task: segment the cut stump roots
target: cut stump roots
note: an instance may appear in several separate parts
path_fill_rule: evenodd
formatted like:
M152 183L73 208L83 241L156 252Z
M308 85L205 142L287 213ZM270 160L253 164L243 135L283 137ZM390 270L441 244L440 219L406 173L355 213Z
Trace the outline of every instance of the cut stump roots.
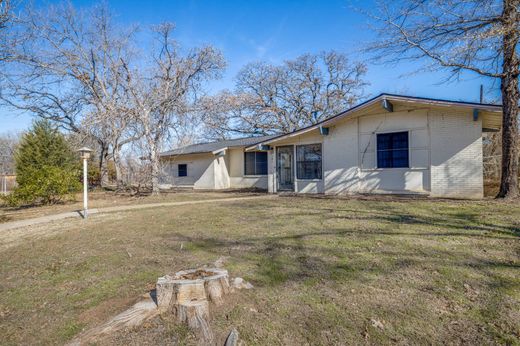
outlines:
M161 312L172 312L176 317L179 322L185 323L192 329L198 333L206 340L212 340L213 336L209 326L210 313L209 312L209 301L220 306L223 302L223 296L229 293L230 289L227 269L211 268L209 269L201 269L187 270L178 272L173 276L165 276L158 279L156 287L158 307Z
M224 301L224 296L236 289L249 289L254 287L239 277L232 281L234 286L230 287L228 274L227 270L219 268L205 268L180 271L171 276L167 275L159 278L156 284L156 303L150 294L127 310L116 316L102 325L83 332L71 341L68 345L85 345L96 341L101 337L126 328L137 326L160 313L172 313L178 322L184 323L197 334L207 343L211 343L213 339L213 334L210 327L210 302L216 306L221 305ZM235 344L238 337L238 331L236 336L231 336L231 341L235 340Z

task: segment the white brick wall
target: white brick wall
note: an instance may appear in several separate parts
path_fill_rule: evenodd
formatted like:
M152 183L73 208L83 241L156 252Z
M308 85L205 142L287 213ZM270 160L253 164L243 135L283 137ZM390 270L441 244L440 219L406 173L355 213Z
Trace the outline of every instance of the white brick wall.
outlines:
M473 116L471 111L457 113L452 111L439 111L433 110L428 113L430 127L431 149L431 196L440 197L469 198L483 198L483 178L481 120L473 121Z
M387 112L359 117L359 143L358 147L359 157L359 192L368 193L430 193L430 174L429 169L430 162L429 153L430 149L429 144L428 119L427 109L411 111L400 110L396 107L392 113ZM409 168L389 168L385 169L377 168L377 133L401 132L399 131L408 131L409 141Z
M293 136L275 145L293 145L315 143L322 143L323 155L323 179L308 181L295 179L295 192L337 194L362 192L367 193L422 193L437 197L470 198L483 198L482 124L480 119L474 122L472 111L456 111L448 108L436 110L397 110L392 113L384 113L368 115L357 119L348 119L331 126L329 136L323 136L316 131L299 136ZM274 149L268 153L268 176L251 180L243 175L243 150L228 150L229 158L214 158L212 154L187 156L172 163L188 163L188 177L183 178L183 182L193 184L195 188L223 188L246 185L268 187L269 192L276 192L276 166ZM375 144L377 132L408 131L410 140L410 168L381 169L376 167ZM173 184L180 184L180 178L173 178Z

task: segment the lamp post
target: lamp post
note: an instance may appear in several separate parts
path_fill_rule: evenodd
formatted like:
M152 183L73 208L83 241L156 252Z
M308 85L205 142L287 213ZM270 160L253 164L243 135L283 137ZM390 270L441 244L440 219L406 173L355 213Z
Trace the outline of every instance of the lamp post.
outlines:
M89 148L85 147L83 147L78 150L83 161L83 218L86 219L88 214L88 180L87 161L90 157L91 154L93 150Z

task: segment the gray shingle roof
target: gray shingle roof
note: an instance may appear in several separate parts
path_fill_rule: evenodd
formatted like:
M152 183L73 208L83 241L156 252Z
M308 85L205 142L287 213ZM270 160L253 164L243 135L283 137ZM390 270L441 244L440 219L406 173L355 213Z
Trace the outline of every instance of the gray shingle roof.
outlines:
M194 144L164 152L159 155L162 157L166 156L179 155L202 153L208 153L228 147L240 147L251 146L257 143L265 141L275 137L276 136L260 136L258 137L250 137L227 140L213 142L203 143Z

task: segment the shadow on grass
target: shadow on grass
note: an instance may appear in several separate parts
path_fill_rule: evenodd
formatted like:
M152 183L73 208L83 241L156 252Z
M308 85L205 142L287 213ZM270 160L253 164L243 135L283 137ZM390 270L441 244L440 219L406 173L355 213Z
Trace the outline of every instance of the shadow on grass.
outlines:
M338 203L330 208L301 201L274 204L260 201L243 205L233 217L222 219L214 229L205 234L190 236L182 232L162 234L167 243L178 249L179 243L189 244L189 251L204 253L206 258L230 257L229 266L235 275L241 275L258 287L283 296L289 291L304 295L316 290L319 302L312 308L318 310L329 304L335 307L337 294L348 296L352 288L358 289L375 288L369 292L379 295L371 306L388 312L392 309L393 299L406 299L408 293L411 299L428 299L427 306L446 310L455 321L460 311L465 311L470 315L475 315L474 325L489 324L513 306L510 297L520 290L520 281L513 276L520 268L520 263L507 255L486 254L488 243L493 251L505 241L512 244L519 241L520 229L513 219L486 218L480 211L484 208L433 206L422 208L421 204L376 203L369 206L361 203L354 206ZM227 227L244 227L253 222L256 226L250 234L245 230L228 232ZM493 335L512 335L514 325L496 329ZM392 297L386 305L378 300L388 295ZM410 304L422 304L412 300Z
M520 222L516 225L509 226L499 225L484 221L480 217L479 213L458 210L443 214L420 215L403 212L402 207L393 207L387 203L382 206L382 210L366 209L336 208L298 208L298 212L291 212L284 214L284 217L290 218L314 216L322 216L329 219L347 220L372 222L388 224L397 226L408 225L422 225L437 228L443 228L467 231L472 231L489 232L504 235L520 237ZM494 238L505 239L509 237L502 238L484 233L452 232L428 232L417 232L416 235L425 236L448 236L471 237L489 237ZM388 232L389 235L394 234L402 235L403 233ZM412 234L410 231L405 234Z
M192 237L176 233L171 240L189 243L192 250L205 252L217 256L228 255L236 261L256 268L251 278L257 284L272 286L286 283L290 281L300 282L310 278L325 280L332 278L337 281L344 281L348 279L366 282L380 276L389 276L404 269L415 266L419 268L434 268L440 266L468 268L475 270L490 270L502 268L520 269L520 264L504 261L494 261L472 256L463 251L422 248L418 247L415 252L408 252L408 247L396 245L402 239L428 236L456 237L468 235L455 232L434 233L386 231L382 230L360 231L348 229L332 229L321 231L316 231L272 237L252 237L240 239L232 239L208 237ZM361 241L365 244L373 238L374 247L361 249L334 247L318 244L324 240L316 237L329 237L333 235L338 242L349 242L350 238L355 243ZM395 242L380 249L374 245L382 240L379 236L397 238Z

